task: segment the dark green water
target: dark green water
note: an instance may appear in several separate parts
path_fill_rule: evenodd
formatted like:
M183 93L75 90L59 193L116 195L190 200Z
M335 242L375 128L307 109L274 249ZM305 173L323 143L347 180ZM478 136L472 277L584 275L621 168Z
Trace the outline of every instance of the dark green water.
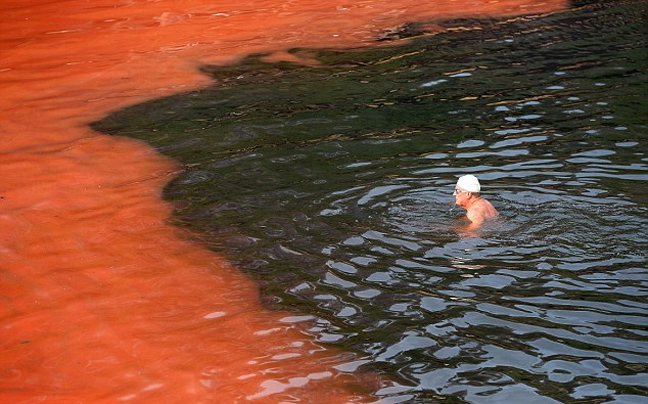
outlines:
M168 185L163 196L176 204L175 222L190 229L211 248L229 258L262 284L267 305L312 316L311 334L319 340L357 353L363 366L386 374L400 385L379 392L386 403L646 403L648 395L648 272L646 268L648 245L647 48L646 3L638 0L581 4L564 13L511 20L446 21L442 26L471 28L439 34L418 33L416 26L409 27L412 42L376 49L343 52L317 51L323 68L261 63L256 56L229 68L204 67L216 80L212 88L149 102L116 113L93 125L99 131L141 139L186 165L186 171ZM478 175L488 197L503 216L474 234L466 234L460 227L461 210L451 205L455 179L466 172Z

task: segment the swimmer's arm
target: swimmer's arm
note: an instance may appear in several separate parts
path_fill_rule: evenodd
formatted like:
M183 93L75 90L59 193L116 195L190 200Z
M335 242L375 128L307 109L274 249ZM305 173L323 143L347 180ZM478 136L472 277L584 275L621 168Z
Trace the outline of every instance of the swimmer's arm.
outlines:
M471 227L479 227L484 221L484 212L483 212L479 209L476 209L469 211L466 213L466 217L471 221Z

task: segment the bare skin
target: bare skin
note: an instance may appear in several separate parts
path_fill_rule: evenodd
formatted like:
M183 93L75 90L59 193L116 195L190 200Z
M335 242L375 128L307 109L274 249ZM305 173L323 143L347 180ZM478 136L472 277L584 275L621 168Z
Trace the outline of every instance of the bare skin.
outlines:
M455 188L455 204L467 210L466 216L471 222L471 228L478 228L484 221L498 216L499 214L489 201L483 198L477 193L467 191L460 188Z

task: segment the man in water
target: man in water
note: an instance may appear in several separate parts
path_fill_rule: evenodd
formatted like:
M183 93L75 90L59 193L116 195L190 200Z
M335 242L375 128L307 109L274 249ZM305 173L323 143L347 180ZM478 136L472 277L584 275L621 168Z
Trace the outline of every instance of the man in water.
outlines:
M453 195L455 196L455 204L467 210L466 217L472 222L471 227L479 227L485 220L498 216L498 212L489 201L480 196L481 187L477 178L473 175L465 175L458 179Z

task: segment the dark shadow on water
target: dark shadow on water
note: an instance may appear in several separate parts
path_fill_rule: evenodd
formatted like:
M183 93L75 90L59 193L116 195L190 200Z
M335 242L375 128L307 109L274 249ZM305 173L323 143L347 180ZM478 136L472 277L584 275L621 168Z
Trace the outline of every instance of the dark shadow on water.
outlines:
M423 404L440 396L449 403L534 402L641 402L646 396L648 285L646 269L648 230L646 123L647 99L645 1L587 2L569 12L531 18L444 23L472 28L448 33L423 33L410 26L411 41L386 48L317 52L323 68L263 63L258 55L229 68L204 67L217 80L213 88L157 100L120 111L93 125L99 131L141 139L185 165L186 170L167 186L163 195L176 206L174 221L192 230L211 248L229 258L262 284L269 303L317 317L310 333L320 341L358 352L371 366L402 382L405 391L384 391L383 395ZM468 238L455 226L463 211L451 205L455 178L469 172L481 178L485 195L503 215Z

